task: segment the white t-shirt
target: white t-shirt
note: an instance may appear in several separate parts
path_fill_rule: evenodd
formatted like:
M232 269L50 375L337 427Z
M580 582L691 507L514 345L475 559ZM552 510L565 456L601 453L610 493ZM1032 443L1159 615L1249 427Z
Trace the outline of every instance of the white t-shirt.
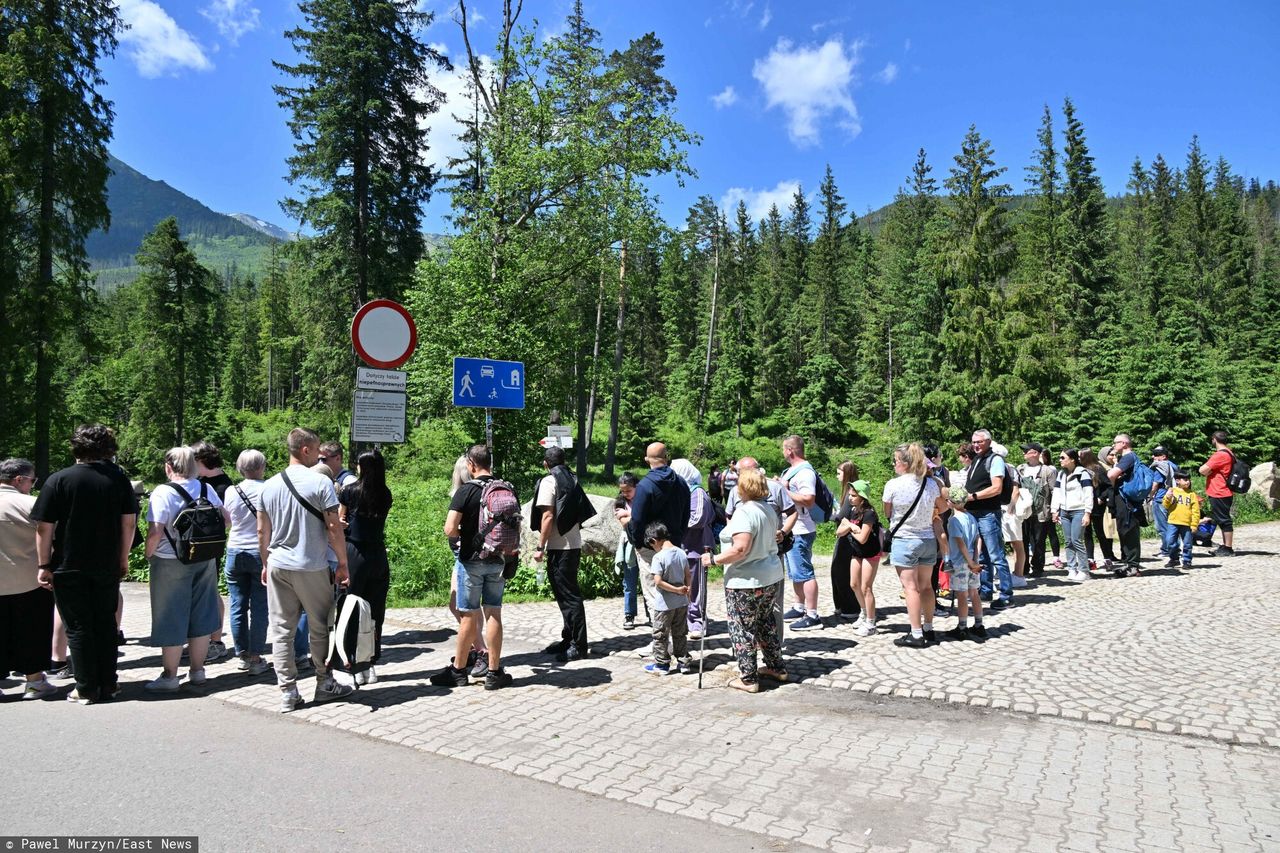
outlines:
M582 545L580 526L576 524L562 536L558 532L557 524L553 520L546 544L547 549L556 551L580 549ZM553 475L545 475L539 483L535 500L535 507L546 507L548 512L554 513L556 498L556 483Z
M266 481L261 491L259 510L266 514L271 524L271 535L268 550L268 568L320 571L328 569L328 538L326 525L301 505L285 484L280 473ZM332 480L304 466L295 464L289 466L285 472L301 497L320 512L336 511L339 504Z
M920 491L921 480L912 474L904 474L889 481L884 488L882 502L892 505L892 513L888 526L889 530L896 528L895 537L906 537L932 541L935 537L932 521L936 502L940 494L937 479L926 476L924 491L911 514L898 528L898 523L903 517Z
M811 464L802 461L783 472L782 478L793 500L797 496L803 495L810 496L816 495L816 473ZM816 524L810 513L810 508L802 507L799 502L795 501L798 514L797 520L792 530L796 535L812 533L816 532Z
M225 494L225 505L231 517L231 529L227 545L228 549L252 551L256 553L258 549L256 510L261 507L261 492L264 486L264 481L247 479L228 488ZM252 510L240 496L241 491L252 505Z
M178 539L178 533L172 523L187 504L171 486L178 485L194 500L200 496L202 484L199 480L192 479L183 481L173 481L154 489L148 502L147 521L163 525L164 532L154 553L157 557L177 559L171 543ZM204 486L204 496L213 506L221 508L223 504L212 486Z

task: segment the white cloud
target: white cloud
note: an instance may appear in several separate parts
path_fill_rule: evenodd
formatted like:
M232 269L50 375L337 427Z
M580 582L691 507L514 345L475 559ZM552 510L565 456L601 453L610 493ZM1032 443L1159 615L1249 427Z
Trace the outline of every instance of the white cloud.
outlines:
M448 159L462 157L466 148L459 138L465 126L455 115L465 118L472 118L474 107L468 87L470 76L464 57L453 64L453 70L435 69L428 74L429 82L445 96L439 110L427 117L423 123L428 132L427 141L429 148L426 158L440 173L447 170ZM480 59L483 73L487 75L493 66L490 57L482 55ZM439 43L433 43L429 46L443 55L448 53L447 47Z
M234 46L242 36L260 28L260 10L252 4L252 0L214 0L201 11L201 15L213 23L222 37L226 38Z
M711 97L711 99L716 109L722 109L731 106L737 102L739 98L733 85L727 85L723 91Z
M850 91L854 80L854 71L859 62L860 41L846 46L839 37L834 37L819 46L795 46L789 39L781 38L767 56L754 62L753 75L765 91L767 108L780 107L787 113L789 137L798 145L805 146L820 142L819 122L830 114L843 114L838 124L854 137L861 131L859 115Z
M185 69L208 71L214 67L203 49L191 34L184 30L153 0L119 0L119 9L122 20L130 26L119 37L140 74L147 78L153 78Z
M770 6L766 5L759 23L759 29L762 31L767 28L772 19L772 12Z
M888 62L884 68L874 76L876 80L885 84L893 83L897 79L899 72L899 67L894 62Z
M720 200L720 207L732 219L739 201L745 202L749 214L754 224L766 217L771 207L775 205L784 216L800 186L799 180L782 180L773 189L756 190L752 188L732 187L726 191Z

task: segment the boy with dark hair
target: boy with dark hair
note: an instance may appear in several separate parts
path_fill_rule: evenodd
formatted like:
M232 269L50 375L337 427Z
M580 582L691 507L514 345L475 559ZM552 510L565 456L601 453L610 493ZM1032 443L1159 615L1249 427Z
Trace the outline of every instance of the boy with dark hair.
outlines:
M653 629L653 648L654 662L645 666L645 671L654 675L665 675L688 671L691 662L687 646L687 621L689 586L688 579L688 561L683 550L670 541L670 534L664 522L656 521L646 526L643 544L655 553L647 569L652 577L653 589L651 602ZM672 648L668 651L668 640ZM677 663L672 662L673 655Z
M1168 523L1172 529L1170 553L1166 568L1176 568L1179 564L1179 546L1181 550L1181 567L1185 569L1191 566L1195 532L1199 526L1201 513L1199 496L1190 488L1190 474L1179 469L1174 475L1174 487L1165 494L1162 503L1168 514Z

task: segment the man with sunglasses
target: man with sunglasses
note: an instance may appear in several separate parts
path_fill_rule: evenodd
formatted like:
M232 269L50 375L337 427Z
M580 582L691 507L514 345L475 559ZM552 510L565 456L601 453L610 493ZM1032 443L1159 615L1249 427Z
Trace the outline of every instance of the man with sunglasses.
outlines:
M336 490L340 493L343 488L356 480L356 475L344 467L344 448L339 442L326 442L320 446L319 461L324 463L332 472Z

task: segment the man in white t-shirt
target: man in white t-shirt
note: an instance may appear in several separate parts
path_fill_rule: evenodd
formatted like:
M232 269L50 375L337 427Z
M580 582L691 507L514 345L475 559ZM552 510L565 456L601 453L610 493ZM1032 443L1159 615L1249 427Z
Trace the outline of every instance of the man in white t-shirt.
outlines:
M533 524L538 536L538 543L533 558L536 563L546 558L548 576L555 599L561 611L563 624L561 641L546 650L557 655L558 660L566 662L585 657L589 654L584 602L578 580L582 549L581 522L595 516L595 512L573 473L567 467L564 449L552 446L544 451L544 466L547 472L538 485L533 507Z
M792 630L805 630L824 627L817 610L818 588L812 558L812 549L816 534L816 523L810 514L816 502L817 476L813 466L805 460L804 439L798 435L789 435L782 443L783 454L789 466L779 475L797 509L797 517L793 530L795 543L786 556L787 574L793 585L795 600L793 608L784 614L782 618L796 620L789 625Z
M353 688L338 683L327 672L327 661L323 658L329 646L328 620L334 603L333 584L347 585L346 546L338 516L338 500L332 481L311 470L320 457L320 440L312 430L295 428L288 435L289 467L266 482L261 491L258 518L258 544L263 567L262 580L268 589L268 606L275 672L282 694L281 710L288 713L303 703L297 688L297 672L293 640L302 611L307 614L312 658L316 673L315 704L349 696ZM330 547L337 558L336 574L331 578L326 553Z

